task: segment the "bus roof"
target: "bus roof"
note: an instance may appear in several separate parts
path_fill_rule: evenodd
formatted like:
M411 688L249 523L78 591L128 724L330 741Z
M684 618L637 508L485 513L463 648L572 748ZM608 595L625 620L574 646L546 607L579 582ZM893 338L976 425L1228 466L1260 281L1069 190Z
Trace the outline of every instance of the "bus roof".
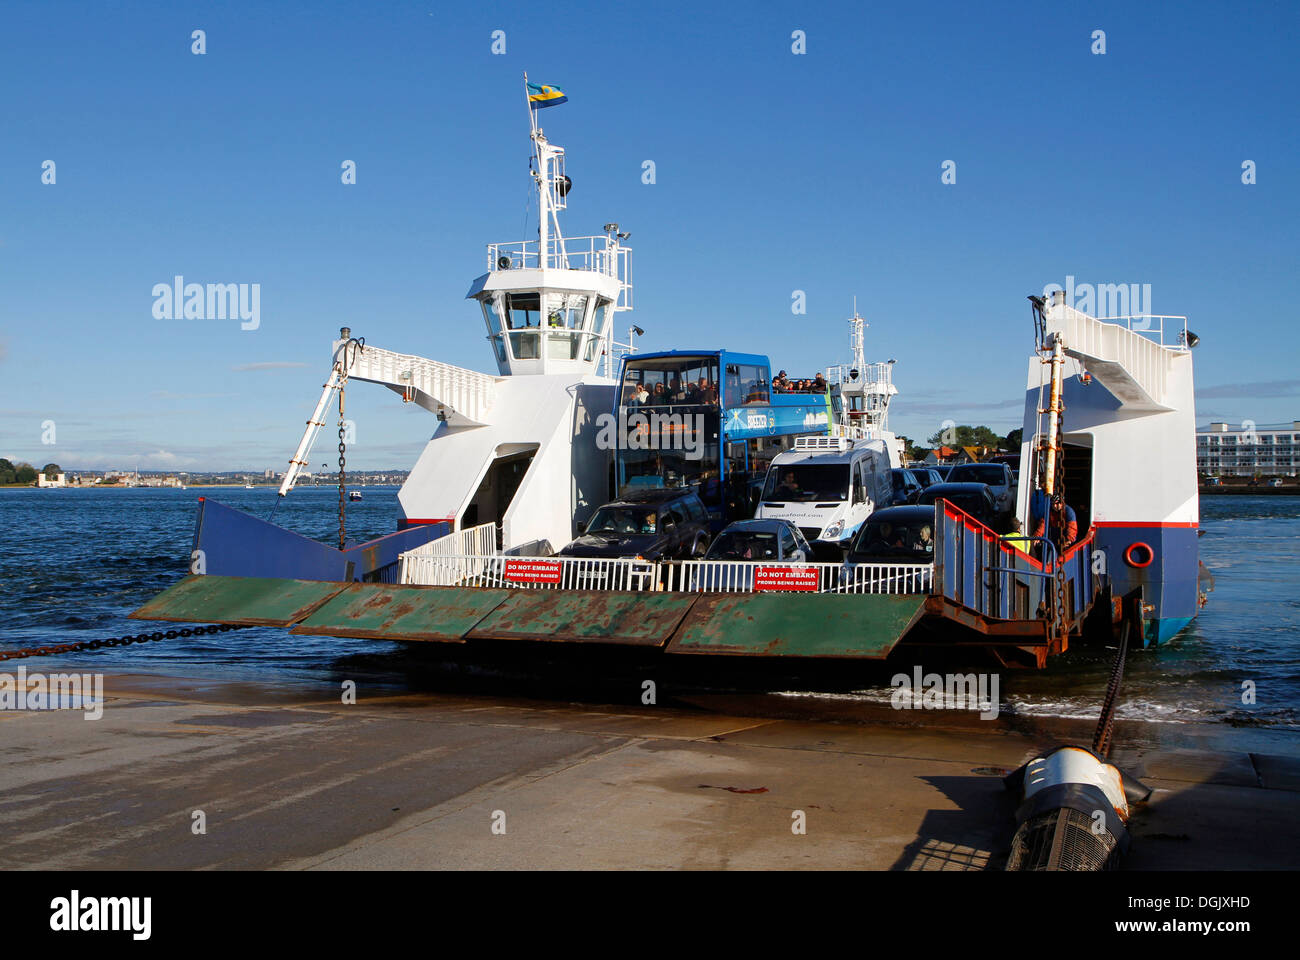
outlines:
M762 365L770 367L770 359L764 355L741 353L716 348L714 349L686 350L677 350L653 352L640 352L633 354L626 354L623 358L624 364L649 359L664 359L682 357L715 356L722 358L727 362L732 362Z

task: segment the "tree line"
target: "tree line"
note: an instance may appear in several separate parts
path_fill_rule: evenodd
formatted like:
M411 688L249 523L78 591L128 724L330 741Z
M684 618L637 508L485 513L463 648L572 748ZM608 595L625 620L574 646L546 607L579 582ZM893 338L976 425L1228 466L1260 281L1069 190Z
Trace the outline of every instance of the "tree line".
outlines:
M987 426L960 425L942 429L926 439L927 446L916 445L908 438L904 437L907 458L911 460L923 460L931 453L945 446L953 450L959 450L965 447L983 448L1019 453L1022 442L1022 429L1016 428L1003 437Z
M56 464L52 463L46 464L39 472L28 462L21 462L15 466L10 460L0 457L0 485L26 485L35 483L39 474L43 474L47 479L54 480L63 470Z

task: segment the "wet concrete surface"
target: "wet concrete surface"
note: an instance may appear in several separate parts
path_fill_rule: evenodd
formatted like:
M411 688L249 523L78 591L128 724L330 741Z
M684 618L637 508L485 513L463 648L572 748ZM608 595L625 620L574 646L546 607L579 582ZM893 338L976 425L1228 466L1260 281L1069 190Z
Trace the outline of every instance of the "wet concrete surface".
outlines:
M893 711L851 722L816 716L816 708L744 696L697 696L667 706L607 705L362 685L355 704L342 703L337 685L236 683L138 675L106 676L103 718L87 721L81 711L0 711L0 863L6 868L167 869L757 869L986 870L1002 867L1013 830L1014 803L999 778L1056 741L1089 742L1091 730L1081 721L1029 725L1010 717L994 723L931 713L901 721ZM1117 728L1115 762L1155 790L1134 812L1128 869L1292 869L1300 849L1300 761L1295 756L1203 749L1193 731L1169 724ZM206 832L194 829L200 810Z

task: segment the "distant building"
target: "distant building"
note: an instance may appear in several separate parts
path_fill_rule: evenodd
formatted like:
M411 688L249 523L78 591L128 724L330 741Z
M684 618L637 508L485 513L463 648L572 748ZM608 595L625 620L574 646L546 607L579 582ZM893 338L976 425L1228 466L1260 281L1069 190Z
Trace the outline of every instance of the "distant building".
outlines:
M57 473L53 479L48 479L44 473L40 473L37 477L37 487L62 487L67 486L67 479L65 473Z
M925 463L930 464L946 463L959 452L955 449L945 446L941 446L937 450L933 450L925 457Z
M1287 423L1258 425L1248 428L1230 428L1228 423L1218 422L1196 430L1197 469L1200 474L1227 476L1252 476L1256 474L1295 476L1300 465L1300 420Z

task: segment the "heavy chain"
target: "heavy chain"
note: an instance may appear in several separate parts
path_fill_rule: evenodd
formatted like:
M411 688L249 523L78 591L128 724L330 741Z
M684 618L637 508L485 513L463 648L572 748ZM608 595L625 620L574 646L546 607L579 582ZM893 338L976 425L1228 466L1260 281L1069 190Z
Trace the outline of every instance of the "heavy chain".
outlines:
M339 528L338 535L340 552L345 549L346 529L345 491L346 487L345 475L346 467L345 421L344 416L345 390L347 374L345 366L339 389L339 414L338 441L339 461L338 499L338 520Z
M215 624L207 626L157 631L152 633L51 645L15 650L0 650L0 661L91 650L171 639L227 632L231 630L244 629L244 625Z
M339 403L338 440L339 465L338 486L338 521L339 525L338 546L340 551L346 550L346 445L345 396L350 366L358 353L364 350L365 338L350 338L344 345L340 355L339 364L340 372L338 389Z

